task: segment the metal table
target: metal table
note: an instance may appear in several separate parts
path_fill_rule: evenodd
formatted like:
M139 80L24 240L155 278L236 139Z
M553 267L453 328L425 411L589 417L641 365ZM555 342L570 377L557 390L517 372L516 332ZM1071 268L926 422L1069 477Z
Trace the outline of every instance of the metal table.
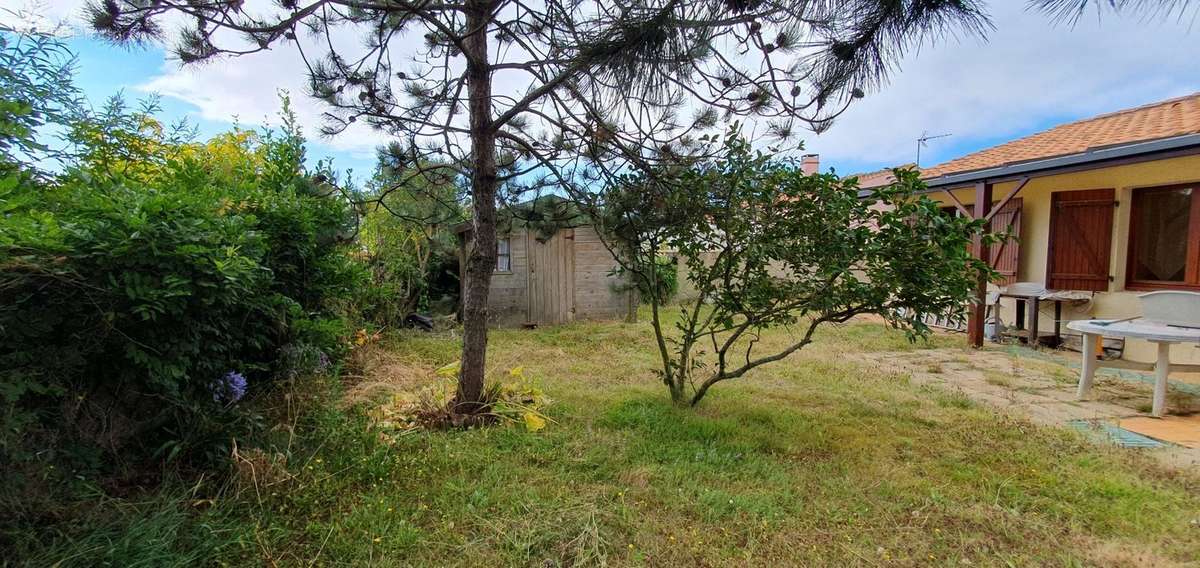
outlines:
M1104 366L1104 362L1098 360L1096 346L1100 337L1117 337L1142 339L1157 344L1157 359L1154 367L1155 373L1155 382L1151 415L1161 417L1164 411L1168 377L1170 371L1169 350L1171 345L1177 343L1191 343L1200 344L1200 329L1174 326L1143 319L1136 319L1128 321L1116 321L1106 325L1107 320L1079 320L1068 323L1067 328L1083 333L1082 342L1083 359L1077 395L1077 399L1082 400L1086 397L1092 386L1095 372L1098 367Z
M1040 301L1054 301L1055 318L1054 333L1055 340L1061 344L1062 298L1050 297L1043 297L1047 293L1043 292L1026 294L1009 292L999 292L998 297L1015 299L1017 303L1016 310L1016 328L1025 332L1028 346L1035 347L1040 343L1039 328Z

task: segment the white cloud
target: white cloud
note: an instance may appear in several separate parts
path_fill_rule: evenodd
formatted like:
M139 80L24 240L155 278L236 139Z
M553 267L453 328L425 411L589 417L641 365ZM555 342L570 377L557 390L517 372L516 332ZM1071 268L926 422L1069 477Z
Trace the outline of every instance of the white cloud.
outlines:
M1192 34L1188 23L1152 21L1107 12L1103 17L1082 19L1075 27L1053 23L1046 15L1025 11L1025 2L995 1L988 4L997 28L985 39L946 40L910 55L887 87L852 106L825 135L806 135L807 152L821 152L824 164L887 165L913 161L916 138L925 131L955 135L932 143L922 162L929 164L953 157L948 149L984 145L998 139L1020 135L1048 122L1057 122L1141 104L1200 90L1200 69L1195 64L1197 35ZM191 103L203 119L257 125L276 116L278 89L290 90L301 122L311 136L316 134L324 104L305 96L305 68L293 49L280 47L268 52L186 68L171 60L138 88ZM364 156L387 138L360 123L324 143L334 149ZM43 12L53 20L79 15L80 0L43 2ZM335 39L352 47L359 41L356 33L345 29ZM0 7L27 6L31 0L0 0ZM498 77L497 88L519 89L506 77Z
M309 136L316 136L325 107L324 103L307 96L306 68L292 50L279 49L274 51L250 55L232 60L220 60L198 66L180 67L176 62L166 62L161 73L139 86L140 90L178 99L195 106L200 117L207 120L257 125L275 121L280 105L278 94L281 90L289 92L300 122ZM344 132L323 142L334 149L365 155L370 154L375 147L386 141L386 137L364 125L356 124Z
M991 8L996 30L984 41L973 39L951 41L910 56L888 86L851 107L825 135L808 137L807 150L821 153L824 162L898 164L914 160L915 141L925 130L932 134L953 133L953 138L933 142L921 159L927 165L952 157L942 147L989 143L999 137L1016 137L1048 121L1055 123L1134 106L1200 90L1200 69L1195 64L1197 35L1191 34L1187 23L1151 21L1108 13L1099 19L1083 19L1074 27L1053 23L1045 15L1025 11L1023 2L993 2Z

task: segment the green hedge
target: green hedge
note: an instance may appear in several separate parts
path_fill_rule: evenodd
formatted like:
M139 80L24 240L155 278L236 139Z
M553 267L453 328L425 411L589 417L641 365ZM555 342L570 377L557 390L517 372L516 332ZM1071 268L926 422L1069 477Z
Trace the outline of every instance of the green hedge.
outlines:
M0 177L0 303L0 382L0 461L25 465L7 472L31 481L51 463L88 476L109 475L171 460L203 466L228 457L231 439L254 425L257 419L238 399L263 391L270 380L326 367L341 356L348 330L335 310L364 278L364 270L347 255L352 216L347 204L303 173L303 142L294 131L283 136L237 132L208 143L152 146L162 166L138 174L88 161L45 184L16 172ZM133 156L133 165L151 163Z

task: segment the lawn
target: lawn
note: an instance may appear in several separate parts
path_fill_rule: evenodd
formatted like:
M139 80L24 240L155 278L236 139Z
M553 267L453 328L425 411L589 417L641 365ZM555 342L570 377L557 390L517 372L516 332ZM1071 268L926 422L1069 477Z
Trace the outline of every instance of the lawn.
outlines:
M553 421L539 433L516 427L410 434L382 442L354 401L370 399L371 383L437 381L432 370L455 360L458 347L453 333L387 335L371 346L365 367L347 370L344 387L332 379L310 379L270 398L268 416L282 425L240 452L243 459L231 481L181 481L154 495L108 498L85 505L54 531L13 540L31 563L158 565L206 563L286 565L479 566L651 565L656 566L897 565L1185 565L1196 560L1200 544L1200 483L1195 475L1169 471L1143 455L1093 446L1073 433L1034 426L971 403L960 395L910 384L904 375L875 375L848 361L845 354L961 345L959 336L915 344L873 322L828 327L809 350L716 387L696 410L672 407L665 387L655 382L650 328L647 324L581 323L551 329L497 331L490 350L497 378L518 365L554 400L546 412ZM781 330L763 338L768 345L787 339Z

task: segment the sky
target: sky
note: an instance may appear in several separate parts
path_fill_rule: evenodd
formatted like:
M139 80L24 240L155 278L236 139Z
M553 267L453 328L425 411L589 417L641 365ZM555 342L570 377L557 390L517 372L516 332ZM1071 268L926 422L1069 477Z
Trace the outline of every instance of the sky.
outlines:
M1131 15L1090 13L1073 25L1057 23L1042 14L1028 11L1021 0L994 0L985 4L996 28L984 37L947 38L908 53L886 86L853 104L824 135L806 134L804 152L821 154L821 166L844 175L914 162L921 135L951 135L931 140L921 151L921 165L929 166L1066 122L1200 91L1199 29L1191 19L1147 19ZM81 1L0 0L0 9L34 11L45 22L63 22L77 33L68 42L79 58L77 83L95 106L119 91L134 100L158 93L166 121L186 118L199 126L202 137L220 132L234 125L255 126L276 122L279 90L290 91L301 121L310 139L309 158L330 157L338 169L351 169L358 178L370 172L374 148L387 139L361 125L328 140L317 135L322 103L304 97L302 64L291 50L277 50L248 57L183 68L159 47L121 48L87 36L79 17ZM0 11L0 19L12 17Z

